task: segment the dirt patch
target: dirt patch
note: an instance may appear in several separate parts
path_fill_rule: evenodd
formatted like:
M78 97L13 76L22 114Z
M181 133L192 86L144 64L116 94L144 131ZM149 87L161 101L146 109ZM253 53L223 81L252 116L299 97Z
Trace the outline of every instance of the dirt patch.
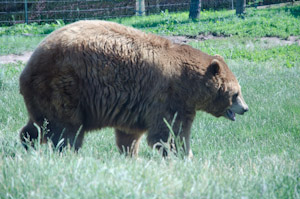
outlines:
M189 42L196 41L196 42L199 41L203 41L213 39L224 39L228 37L224 36L220 36L208 35L199 34L201 35L193 36L163 36L166 38L174 42L174 43L178 43L185 44Z
M265 37L261 38L261 41L274 44L275 45L289 45L296 44L300 45L300 38L295 36L291 36L285 40L280 38L274 37Z
M16 63L21 61L22 62L27 62L32 54L32 52L24 52L24 53L20 55L12 54L0 56L0 65L10 63Z
M163 36L168 39L169 39L175 43L186 44L190 42L196 41L202 41L216 39L225 39L229 37L223 36L205 35L198 35L196 36ZM300 37L296 36L290 36L290 37L286 39L282 39L277 37L263 37L259 39L263 42L269 43L273 43L275 45L287 45L298 44L300 47Z

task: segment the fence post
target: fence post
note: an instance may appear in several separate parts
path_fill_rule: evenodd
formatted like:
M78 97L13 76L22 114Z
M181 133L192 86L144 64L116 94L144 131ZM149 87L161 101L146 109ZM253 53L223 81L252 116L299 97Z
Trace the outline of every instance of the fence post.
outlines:
M136 15L141 16L145 15L145 0L136 0Z
M156 13L160 13L160 0L156 0Z
M189 18L194 19L192 20L199 18L201 9L201 0L191 0L190 3Z
M236 3L236 15L241 16L245 13L246 1L247 0L237 0Z
M28 13L27 0L24 1L25 15L25 23L28 24Z

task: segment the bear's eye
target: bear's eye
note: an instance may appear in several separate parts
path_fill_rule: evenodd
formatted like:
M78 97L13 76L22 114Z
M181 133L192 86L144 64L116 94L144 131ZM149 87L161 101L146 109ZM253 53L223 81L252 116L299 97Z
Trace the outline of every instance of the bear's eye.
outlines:
M237 101L236 100L238 96L238 93L235 93L232 98L233 101Z

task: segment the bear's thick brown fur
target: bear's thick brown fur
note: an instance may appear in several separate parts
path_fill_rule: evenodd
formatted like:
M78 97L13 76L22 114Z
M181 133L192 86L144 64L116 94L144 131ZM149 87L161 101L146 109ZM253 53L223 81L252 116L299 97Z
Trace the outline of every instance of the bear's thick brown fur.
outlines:
M60 138L64 138L64 145L69 143L77 149L81 146L85 131L107 127L115 127L116 142L121 152L128 152L132 154L137 154L140 139L144 132L148 132L147 140L149 145L153 146L161 141L166 142L169 136L169 130L163 119L171 123L175 114L177 115L173 128L176 135L186 142L185 147L186 153L190 154L190 131L196 110L205 111L217 117L223 116L233 103L232 99L234 95L241 95L239 84L234 76L224 61L220 56L211 56L189 46L176 44L164 38L151 34L147 34L135 29L114 23L94 20L96 21L80 21L66 26L54 32L41 42L31 57L20 77L20 91L24 98L30 119L27 124L21 131L20 136L23 143L38 138L38 132L33 123L42 126L45 119L49 122L47 127L49 131L42 139L51 139L56 146Z

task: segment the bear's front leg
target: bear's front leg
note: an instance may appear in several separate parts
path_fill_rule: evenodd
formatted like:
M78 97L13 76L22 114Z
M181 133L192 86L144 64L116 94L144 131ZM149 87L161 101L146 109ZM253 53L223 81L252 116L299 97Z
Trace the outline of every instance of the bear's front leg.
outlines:
M192 152L190 148L190 132L192 123L194 118L194 114L192 115L178 114L177 113L176 118L171 119L172 117L156 119L158 120L151 126L148 132L148 138L147 136L148 145L153 148L153 147L159 150L161 150L164 157L168 155L168 151L176 152L177 154L181 147L187 157L192 158L193 156ZM175 136L170 137L171 133L170 132L170 125ZM164 145L167 144L167 148L166 145Z

